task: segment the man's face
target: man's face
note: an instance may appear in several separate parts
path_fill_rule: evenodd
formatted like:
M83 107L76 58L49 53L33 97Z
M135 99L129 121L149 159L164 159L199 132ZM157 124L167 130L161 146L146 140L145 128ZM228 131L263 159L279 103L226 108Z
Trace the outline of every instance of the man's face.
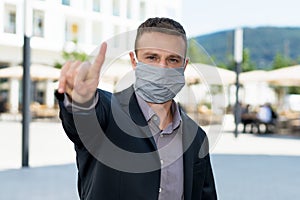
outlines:
M137 57L138 61L155 66L162 67L173 68L186 66L187 61L185 60L186 46L184 39L182 37L175 35L171 35L163 33L157 32L147 32L142 35L138 41L137 46Z

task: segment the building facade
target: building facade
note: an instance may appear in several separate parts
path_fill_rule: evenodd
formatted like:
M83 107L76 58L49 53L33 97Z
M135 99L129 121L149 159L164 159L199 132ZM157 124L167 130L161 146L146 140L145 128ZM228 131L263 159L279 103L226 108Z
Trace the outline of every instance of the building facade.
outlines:
M20 65L22 65L22 52L24 32L24 22L27 21L26 25L31 31L31 63L53 66L55 62L62 60L61 52L73 45L72 41L76 41L79 48L87 54L91 53L101 42L111 38L115 35L136 29L139 24L148 17L159 16L164 16L174 18L180 21L182 9L182 0L174 0L171 2L168 0L154 0L150 1L142 0L0 0L0 69ZM9 79L0 81L2 85L7 81L6 87L0 85L0 90L6 90L8 100L11 112L17 112L18 108L17 105L20 101L21 93L19 88L20 80ZM24 10L25 1L28 6L26 18L24 15ZM43 103L54 101L47 99ZM49 86L41 87L39 88L49 88ZM41 93L44 99L46 96ZM53 105L51 102L49 106Z

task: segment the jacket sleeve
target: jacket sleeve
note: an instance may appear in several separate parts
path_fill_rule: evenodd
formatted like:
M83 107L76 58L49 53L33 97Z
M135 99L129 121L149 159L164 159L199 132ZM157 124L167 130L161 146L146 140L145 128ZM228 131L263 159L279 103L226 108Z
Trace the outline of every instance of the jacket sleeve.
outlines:
M79 146L83 145L82 141L80 137L79 130L86 130L83 132L90 133L94 131L97 124L101 126L100 127L105 129L109 110L110 102L109 97L110 99L110 93L103 91L98 89L97 92L99 96L98 101L95 106L95 107L89 110L84 110L80 111L76 110L76 112L72 112L72 109L65 107L64 102L64 94L60 94L56 91L55 95L58 101L59 106L60 110L59 116L61 120L63 128L66 133L68 137L75 145Z

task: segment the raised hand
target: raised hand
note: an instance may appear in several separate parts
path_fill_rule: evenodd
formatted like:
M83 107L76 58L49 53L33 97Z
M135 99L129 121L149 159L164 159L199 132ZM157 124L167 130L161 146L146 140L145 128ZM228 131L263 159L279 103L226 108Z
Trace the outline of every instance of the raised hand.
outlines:
M99 81L100 72L105 59L106 50L108 45L104 42L101 46L98 54L93 64L89 62L73 61L69 61L64 64L61 70L61 74L59 80L58 93L67 93L71 100L81 104L86 103L94 97Z

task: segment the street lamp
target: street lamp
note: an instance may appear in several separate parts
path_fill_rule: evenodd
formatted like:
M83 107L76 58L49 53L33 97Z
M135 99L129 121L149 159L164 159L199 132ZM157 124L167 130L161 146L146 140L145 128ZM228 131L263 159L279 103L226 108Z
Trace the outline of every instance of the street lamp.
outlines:
M234 133L236 138L238 135L238 126L240 122L241 114L240 109L241 109L239 101L239 85L240 87L239 79L239 75L241 71L241 66L243 59L243 30L242 28L238 28L235 30L234 37L234 59L235 63L236 81L236 100L234 112L235 125L235 129Z
M29 165L29 126L31 118L30 113L30 88L31 84L30 71L30 63L31 63L30 59L31 55L30 44L30 40L32 29L32 13L30 9L30 0L24 0L24 33L23 56L23 69L22 92L22 145L22 167L28 167Z

